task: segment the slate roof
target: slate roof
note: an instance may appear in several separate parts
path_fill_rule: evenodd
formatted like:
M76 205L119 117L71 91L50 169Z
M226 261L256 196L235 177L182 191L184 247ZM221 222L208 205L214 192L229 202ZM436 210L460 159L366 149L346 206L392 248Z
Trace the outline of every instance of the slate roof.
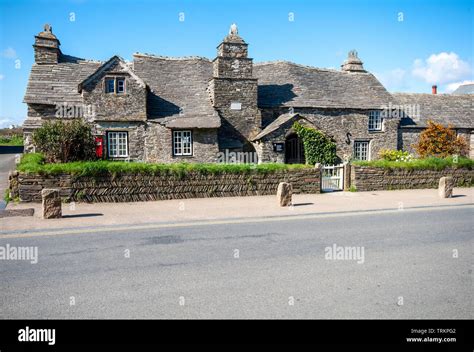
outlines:
M393 100L391 96L378 80L371 73L353 72L347 72L328 69L323 69L282 61L254 64L254 76L258 78L258 106L271 108L280 106L289 107L350 108L364 109L381 108Z
M143 54L134 54L133 71L146 82L150 89L148 97L147 111L150 119L154 119L171 128L185 128L189 127L204 128L220 128L220 118L212 105L208 90L209 82L212 77L212 63L207 59L198 57L180 58L169 58Z
M393 96L397 104L408 105L412 106L418 104L420 115L419 117L406 117L401 119L400 127L425 127L430 119L436 122L446 125L451 124L455 127L462 128L474 128L474 110L473 105L474 99L473 95L430 94L405 93L394 93Z
M145 82L133 72L128 63L126 63L124 59L119 56L115 55L104 63L93 73L84 80L78 84L78 91L81 92L82 88L95 79L99 77L109 70L114 65L118 63L119 67L124 71L128 73L141 87L145 88L146 86Z
M259 134L252 139L254 141L258 140L267 135L275 131L282 125L298 115L299 114L294 114L286 113L279 116L262 130Z
M472 84L467 84L461 85L454 91L452 93L453 95L462 94L474 94L474 83L470 83Z
M30 74L26 92L24 99L24 103L53 104L67 102L74 104L82 103L82 98L78 91L78 84L92 74L100 67L102 63L98 61L90 61L61 54L59 64L33 64Z

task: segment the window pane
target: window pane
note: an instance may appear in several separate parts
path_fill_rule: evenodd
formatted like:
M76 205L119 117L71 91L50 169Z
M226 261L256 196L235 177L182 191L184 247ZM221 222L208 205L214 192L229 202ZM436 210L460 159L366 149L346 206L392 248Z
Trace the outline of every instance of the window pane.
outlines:
M368 149L369 143L367 142L355 142L354 145L354 158L357 160L368 160Z
M116 146L116 133L109 133L108 136L109 152L109 156L114 157L115 157L117 153Z
M117 93L121 93L125 92L125 80L123 79L117 79Z
M382 117L381 119L380 111L370 111L369 114L369 119L368 126L369 130L381 130L382 128Z
M113 93L114 91L114 80L112 79L106 79L105 84L106 82L106 93Z

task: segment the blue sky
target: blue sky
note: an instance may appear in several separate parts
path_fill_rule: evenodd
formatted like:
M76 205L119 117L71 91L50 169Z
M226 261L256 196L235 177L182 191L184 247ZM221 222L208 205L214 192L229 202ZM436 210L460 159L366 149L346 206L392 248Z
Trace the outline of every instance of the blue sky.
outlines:
M52 1L0 0L0 127L21 123L26 115L26 105L22 103L30 68L34 61L32 46L35 34L41 31L45 23L50 23L60 42L63 53L90 59L106 60L116 53L129 61L133 53L138 52L169 56L200 56L215 58L216 47L227 33L231 23L237 23L240 35L249 43L249 51L255 62L278 60L285 60L318 67L339 68L349 50L356 49L366 68L380 79L389 91L430 92L432 84L438 84L440 92L449 92L462 82L473 81L473 43L473 6L471 1L435 0L367 0L363 1L319 0L257 0L131 1L80 0Z

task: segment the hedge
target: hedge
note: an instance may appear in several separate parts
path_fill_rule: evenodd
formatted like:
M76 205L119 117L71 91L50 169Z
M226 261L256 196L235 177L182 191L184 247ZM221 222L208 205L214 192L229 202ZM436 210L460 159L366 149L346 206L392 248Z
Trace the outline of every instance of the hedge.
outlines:
M93 176L127 174L138 174L155 175L172 174L183 175L190 172L196 172L202 174L243 173L257 172L258 173L267 173L281 170L298 169L305 169L315 167L310 165L269 163L259 164L239 164L183 163L171 163L167 164L161 163L128 162L118 161L85 161L65 163L45 163L45 159L43 155L39 153L30 153L23 155L20 162L17 167L18 171L30 174L50 175L69 174L79 176Z

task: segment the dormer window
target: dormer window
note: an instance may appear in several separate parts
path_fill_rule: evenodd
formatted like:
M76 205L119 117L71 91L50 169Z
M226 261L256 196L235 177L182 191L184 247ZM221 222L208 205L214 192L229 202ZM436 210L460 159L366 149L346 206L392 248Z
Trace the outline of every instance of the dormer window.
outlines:
M105 81L105 93L124 94L125 92L125 78L121 77L115 77L113 78L106 78Z

